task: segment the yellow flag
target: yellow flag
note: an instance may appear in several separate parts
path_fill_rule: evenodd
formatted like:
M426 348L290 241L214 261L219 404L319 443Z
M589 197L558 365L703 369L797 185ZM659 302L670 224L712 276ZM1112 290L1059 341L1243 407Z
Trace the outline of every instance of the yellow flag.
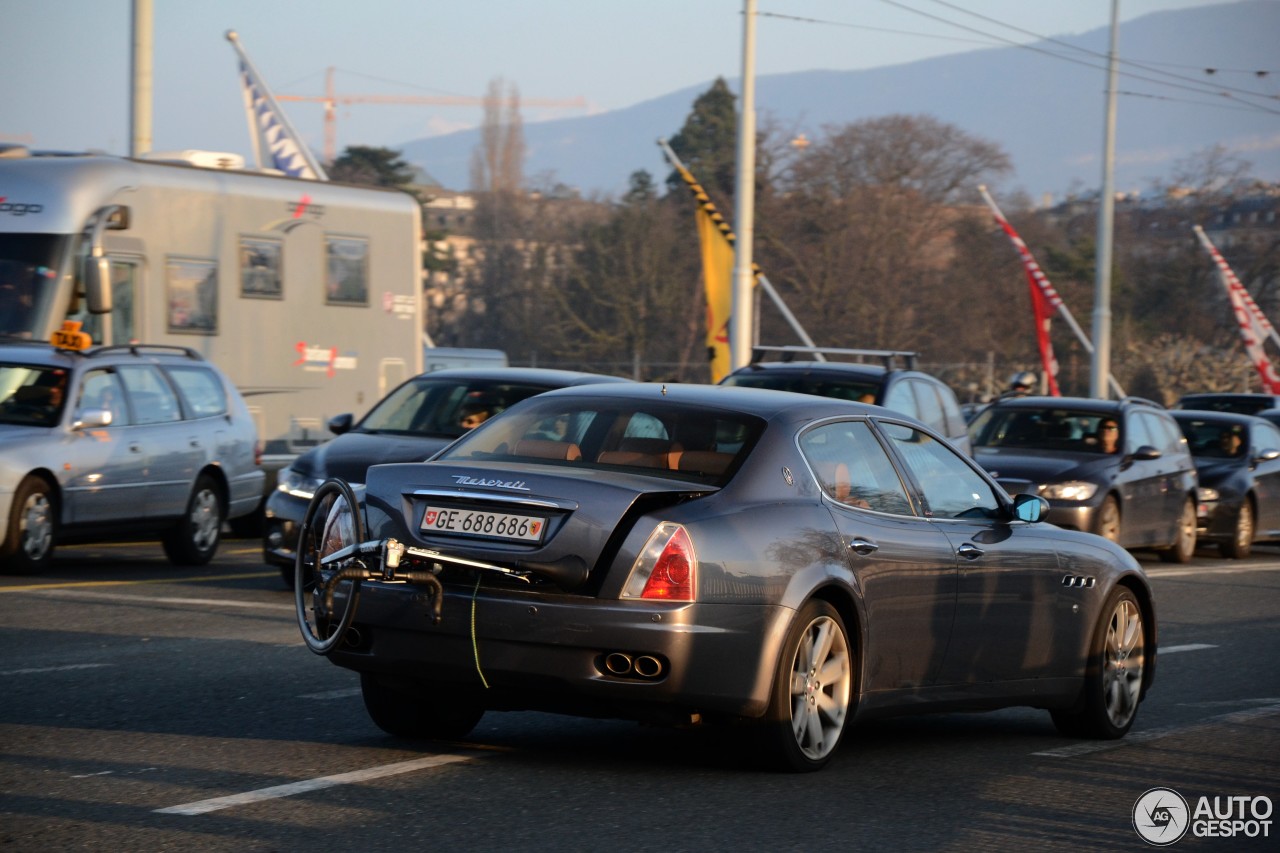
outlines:
M731 371L728 325L732 309L732 278L735 259L734 247L705 206L700 205L696 216L701 249L707 311L706 340L710 361L712 383L717 383Z

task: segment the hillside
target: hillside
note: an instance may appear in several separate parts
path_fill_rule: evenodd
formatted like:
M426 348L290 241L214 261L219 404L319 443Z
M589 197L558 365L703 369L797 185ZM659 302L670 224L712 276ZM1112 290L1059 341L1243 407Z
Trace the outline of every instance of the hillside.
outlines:
M1034 196L1095 188L1100 184L1108 29L1053 38L1103 56L1069 61L1044 54L1068 54L1067 48L1046 42L1027 48L996 48L862 71L811 71L757 78L758 116L815 138L824 126L895 113L928 114L1001 144L1013 159L1017 173L998 190L1022 189ZM1238 3L1156 13L1122 24L1119 40L1120 60L1145 66L1122 65L1117 128L1116 187L1121 190L1145 188L1153 178L1167 178L1175 161L1217 143L1254 164L1255 175L1280 182L1280 82L1274 45L1280 30L1280 0L1244 0ZM676 133L695 99L712 81L605 114L525 125L528 177L548 174L584 193L620 194L633 170L667 171L654 140ZM399 146L405 160L426 170L448 188L466 188L477 131L409 141ZM1225 99L1189 89L1208 82L1264 94L1270 111L1243 108ZM1205 74L1200 64L1225 69L1272 70L1268 77L1237 73ZM1169 80L1168 74L1182 75L1181 88L1151 84L1148 79Z

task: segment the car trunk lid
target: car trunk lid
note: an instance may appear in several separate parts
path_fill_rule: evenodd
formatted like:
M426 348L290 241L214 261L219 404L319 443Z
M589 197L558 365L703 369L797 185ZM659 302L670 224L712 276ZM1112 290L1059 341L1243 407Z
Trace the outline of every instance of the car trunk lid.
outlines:
M489 563L538 576L570 591L584 585L597 565L612 558L634 517L657 506L717 492L717 487L683 480L635 473L533 464L472 463L464 465L437 462L428 464L380 465L369 469L366 497L369 507L387 513L395 529L368 531L372 537L394 536L409 544L448 556ZM399 496L399 505L391 505L390 496Z

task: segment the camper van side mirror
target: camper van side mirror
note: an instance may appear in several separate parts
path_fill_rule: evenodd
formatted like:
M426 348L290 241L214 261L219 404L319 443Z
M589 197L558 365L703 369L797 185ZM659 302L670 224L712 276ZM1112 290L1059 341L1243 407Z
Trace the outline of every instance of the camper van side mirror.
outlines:
M93 314L106 314L112 311L111 267L109 258L99 255L86 258L84 273L84 287L88 311Z
M89 222L89 250L83 277L86 299L91 314L106 314L112 311L112 287L110 262L103 249L103 232L110 231L128 230L130 223L130 209L123 205L107 205L97 210Z

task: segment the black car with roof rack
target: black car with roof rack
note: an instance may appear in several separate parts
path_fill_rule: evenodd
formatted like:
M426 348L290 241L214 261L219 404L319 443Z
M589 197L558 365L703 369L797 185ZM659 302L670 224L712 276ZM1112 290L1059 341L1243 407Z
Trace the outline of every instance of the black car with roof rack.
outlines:
M757 346L753 350L750 364L732 372L720 381L720 385L763 388L789 391L877 405L914 417L945 436L965 453L972 452L965 419L955 393L943 381L917 368L919 354L913 351L787 346ZM829 361L826 356L860 359L856 361ZM766 361L772 354L778 360Z
M1034 493L1050 501L1049 521L1063 527L1096 533L1130 549L1156 549L1165 561L1186 562L1193 556L1196 540L1197 469L1178 424L1162 405L1142 398L1128 397L1121 400L1043 396L1001 398L982 411L970 426L974 457L1010 494Z

